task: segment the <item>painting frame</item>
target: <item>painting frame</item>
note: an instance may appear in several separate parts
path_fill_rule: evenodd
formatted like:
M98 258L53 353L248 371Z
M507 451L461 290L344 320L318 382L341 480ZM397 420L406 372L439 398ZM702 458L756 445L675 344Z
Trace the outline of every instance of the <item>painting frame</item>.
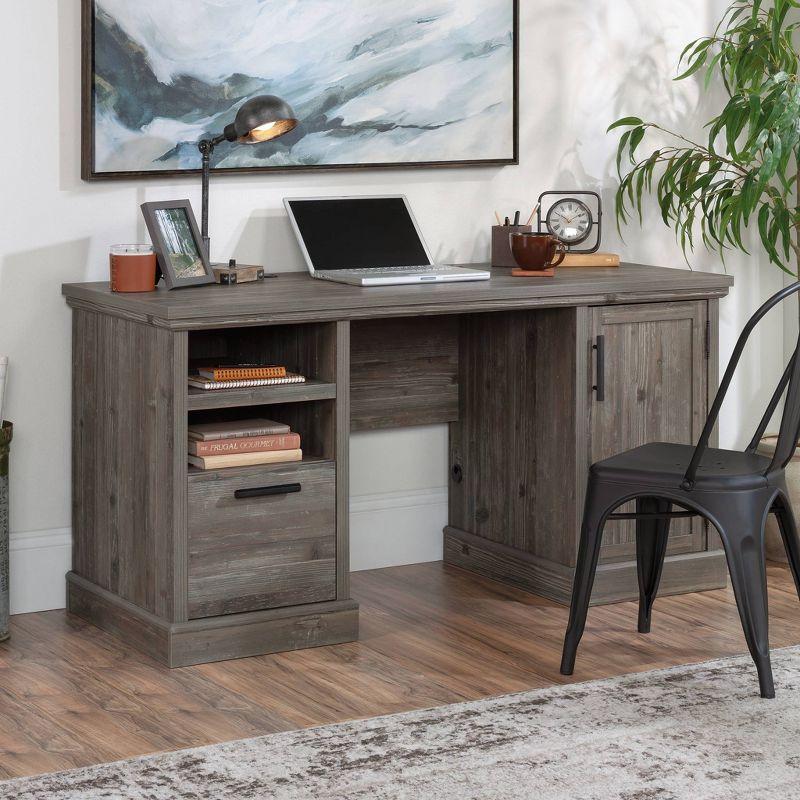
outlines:
M512 68L513 78L512 99L512 155L508 158L405 162L260 166L213 168L212 172L225 175L266 173L283 174L298 172L329 171L344 171L486 167L499 167L519 164L519 78L520 0L507 0L512 6L513 19ZM102 181L191 177L199 175L202 169L131 170L127 171L96 171L95 154L94 41L95 0L81 0L81 178L85 181Z
M217 283L193 212L190 200L181 200L146 202L140 206L157 258L158 266L169 290ZM169 256L169 250L162 226L157 217L157 212L179 210L185 213L186 219L196 252L203 267L204 275L200 276L186 277L179 276L176 272L175 267Z

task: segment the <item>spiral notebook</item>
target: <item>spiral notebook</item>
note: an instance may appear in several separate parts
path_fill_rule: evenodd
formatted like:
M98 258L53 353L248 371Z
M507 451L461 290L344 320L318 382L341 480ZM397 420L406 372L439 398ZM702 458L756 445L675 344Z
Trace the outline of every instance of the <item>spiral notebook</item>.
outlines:
M190 387L205 390L234 389L259 387L292 384L297 384L306 382L305 376L288 372L285 377L277 378L270 378L235 380L215 380L204 378L198 375L189 376L188 383Z

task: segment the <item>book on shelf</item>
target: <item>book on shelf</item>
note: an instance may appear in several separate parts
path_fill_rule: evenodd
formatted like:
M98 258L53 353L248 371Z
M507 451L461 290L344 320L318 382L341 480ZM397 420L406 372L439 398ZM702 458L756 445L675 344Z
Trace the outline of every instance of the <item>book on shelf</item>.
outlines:
M205 390L237 389L244 388L250 388L305 383L306 379L304 376L292 373L287 373L286 376L279 378L269 378L238 380L224 380L218 381L196 375L190 375L188 379L189 386L195 388Z
M226 454L228 455L200 456L188 455L189 464L202 470L207 470L224 468L252 466L279 463L285 463L302 461L302 450L298 449Z
M251 418L240 420L233 420L191 424L188 428L188 435L190 440L207 441L245 437L254 437L276 435L284 435L290 433L290 426L276 421L264 418Z
M188 449L190 455L199 456L214 456L219 455L271 451L294 450L300 448L300 435L295 433L258 436L250 436L202 441L190 439Z
M286 377L287 371L285 366L250 364L237 364L198 368L197 372L201 377L215 381L265 379Z

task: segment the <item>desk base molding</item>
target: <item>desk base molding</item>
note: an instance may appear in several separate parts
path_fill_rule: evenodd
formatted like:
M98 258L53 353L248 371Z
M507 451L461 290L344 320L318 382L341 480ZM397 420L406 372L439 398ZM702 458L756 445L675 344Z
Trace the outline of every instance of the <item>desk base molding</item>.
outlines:
M169 667L178 667L354 641L358 639L358 603L352 600L335 601L201 619L180 623L171 623L156 616L70 571L67 575L67 605L68 611L121 638Z
M566 605L570 603L574 569L474 535L448 525L444 530L444 562L522 589ZM727 568L724 554L720 549L701 552L676 555L666 557L659 595L667 595L723 588L727 585ZM613 562L604 564L598 568L591 601L592 605L638 600L638 584L635 562Z

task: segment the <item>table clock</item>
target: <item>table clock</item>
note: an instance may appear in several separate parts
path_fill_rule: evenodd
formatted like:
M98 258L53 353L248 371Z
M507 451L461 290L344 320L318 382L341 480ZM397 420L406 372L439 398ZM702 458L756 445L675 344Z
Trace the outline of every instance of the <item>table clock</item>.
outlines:
M602 200L598 193L590 191L548 191L539 196L539 206L537 214L539 233L548 232L566 245L570 254L592 254L599 250L602 233ZM552 197L552 202L547 201Z

